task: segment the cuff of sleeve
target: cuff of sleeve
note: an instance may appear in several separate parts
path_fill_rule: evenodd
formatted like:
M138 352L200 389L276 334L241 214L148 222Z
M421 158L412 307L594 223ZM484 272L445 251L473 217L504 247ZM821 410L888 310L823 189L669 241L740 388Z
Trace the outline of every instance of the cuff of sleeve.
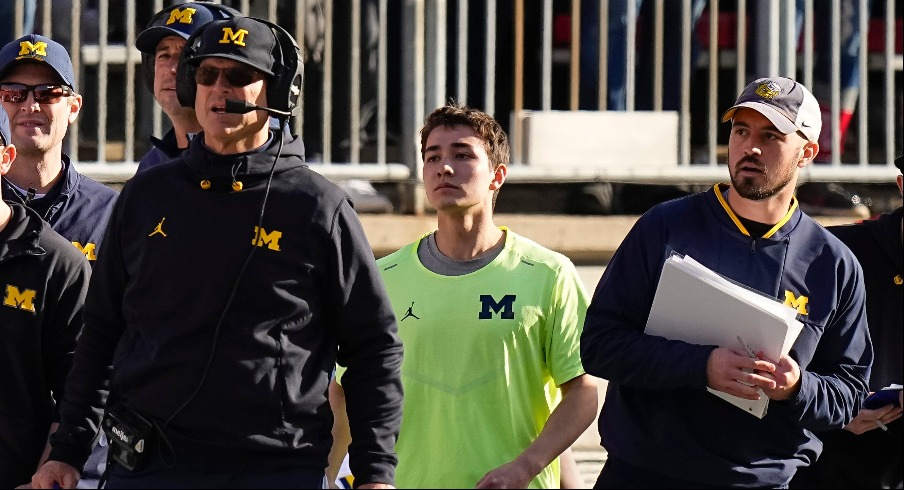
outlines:
M91 449L92 445L90 443L86 446L78 442L69 431L61 427L57 431L50 435L50 441L52 447L48 457L49 460L59 461L76 468L80 473L91 453Z
M76 469L81 473L82 470L87 460L87 457L81 457L77 452L59 447L53 447L49 454L48 460L58 461L66 464Z
M395 478L395 461L373 461L367 462L363 471L360 470L356 471L356 467L352 461L352 473L354 476L354 487L368 483L382 483L394 486ZM351 454L350 458L355 458Z
M802 370L797 390L793 397L783 400L777 402L779 403L783 403L787 405L801 416L809 398L807 394L810 390L810 384L812 384L811 374Z
M697 348L698 357L697 357L693 367L694 370L690 379L693 380L693 388L699 388L706 389L708 385L707 368L709 359L712 353L718 346L712 345L700 346Z

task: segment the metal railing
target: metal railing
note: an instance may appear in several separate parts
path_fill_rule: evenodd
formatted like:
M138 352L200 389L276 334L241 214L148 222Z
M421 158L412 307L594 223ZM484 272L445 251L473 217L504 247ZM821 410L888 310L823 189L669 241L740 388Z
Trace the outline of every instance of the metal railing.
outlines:
M267 18L292 31L304 51L306 75L303 113L292 121L293 131L303 135L313 167L329 177L412 182L414 210L423 209L417 185L421 180L418 130L427 112L451 99L477 106L496 116L511 135L514 150L512 180L616 180L692 182L723 178L724 141L728 132L719 126L718 117L747 83L758 75L785 75L799 79L816 93L817 73L830 73L821 102L829 107L826 150L832 161L810 167L806 180L891 182L896 172L891 162L902 148L902 89L901 16L892 0L847 0L734 0L537 0L240 0L227 3L246 14ZM160 135L168 123L141 82L140 56L133 39L156 10L180 1L114 2L99 0L89 9L85 0L13 0L16 19L22 18L26 2L37 2L34 30L64 43L70 51L85 101L82 117L70 127L66 150L84 173L129 177L146 146L147 134ZM615 83L621 76L624 110L675 110L679 115L677 167L650 174L631 169L601 173L580 162L564 162L558 171L535 169L521 159L520 115L529 110L611 111ZM860 75L855 84L841 78L845 56L854 59ZM855 132L843 140L840 135L851 93L856 101L850 126ZM849 30L859 31L859 43L842 45ZM831 36L813 42L823 30ZM624 53L612 55L616 46L624 46ZM16 36L22 34L22 23L16 23Z

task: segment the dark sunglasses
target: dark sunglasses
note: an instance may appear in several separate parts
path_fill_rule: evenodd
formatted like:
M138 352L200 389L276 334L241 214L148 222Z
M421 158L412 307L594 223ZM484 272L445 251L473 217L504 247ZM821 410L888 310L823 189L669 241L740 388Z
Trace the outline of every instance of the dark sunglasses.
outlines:
M35 102L42 104L56 103L61 97L75 95L70 87L63 85L47 84L33 85L35 86L16 83L2 83L0 86L0 100L9 103L21 103L26 101L29 92L33 92Z
M228 84L234 87L244 87L254 82L256 77L256 71L250 68L234 67L222 69L213 67L199 67L195 72L195 82L199 85L209 86L215 84L221 72L222 72Z

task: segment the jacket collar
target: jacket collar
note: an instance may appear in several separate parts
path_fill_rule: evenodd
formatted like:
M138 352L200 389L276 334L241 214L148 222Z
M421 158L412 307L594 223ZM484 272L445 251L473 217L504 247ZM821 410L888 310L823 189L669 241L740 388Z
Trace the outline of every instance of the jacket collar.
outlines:
M802 213L799 208L797 198L792 196L791 204L785 216L761 237L775 239L780 238L788 233L799 220ZM715 184L711 191L722 210L722 214L730 220L739 232L746 236L751 236L749 232L729 205L725 196L730 186L727 183Z
M24 255L42 255L47 252L39 244L40 235L43 229L48 226L34 211L20 204L9 202L12 212L10 220L5 231L8 238L0 243L0 262Z
M78 186L81 176L75 169L67 154L62 154L62 178L48 194L52 194L58 187L61 197L66 198L73 193ZM0 179L3 183L4 199L24 205L25 203L24 197L9 181L5 179Z
M239 190L233 187L235 181L241 182L244 188L266 180L272 171L278 173L304 164L303 144L300 138L284 134L276 134L271 129L268 141L257 149L244 153L225 155L215 153L208 149L204 143L204 132L199 133L191 141L188 148L182 157L200 183L202 189L227 190Z
M175 158L180 154L174 128L170 128L163 136L162 138L157 138L153 136L149 136L149 140L153 146L161 151L170 158ZM189 139L191 139L191 135L189 135Z

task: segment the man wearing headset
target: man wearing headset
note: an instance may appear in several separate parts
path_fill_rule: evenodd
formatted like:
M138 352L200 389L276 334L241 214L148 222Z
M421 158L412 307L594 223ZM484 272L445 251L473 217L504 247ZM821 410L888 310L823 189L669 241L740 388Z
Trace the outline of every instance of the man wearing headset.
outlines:
M111 219L108 251L100 258L85 309L85 324L61 408L61 418L49 459L31 480L36 488L73 487L99 424L109 434L114 463L108 473L109 487L322 487L330 447L332 419L326 395L335 362L345 366L352 436L351 465L359 482L375 489L393 484L396 458L393 448L401 419L401 348L394 314L368 243L353 208L341 190L303 165L301 139L284 140L284 132L268 129L268 112L286 117L297 107L302 69L294 40L282 29L256 19L238 17L210 22L190 38L176 79L180 102L194 106L202 130L178 159L139 173L125 185ZM104 401L103 388L108 377L110 397Z
M141 159L138 167L139 171L175 158L188 146L189 135L201 131L193 108L183 107L179 104L175 90L176 71L180 54L188 37L206 23L215 20L241 14L232 8L210 2L192 2L167 7L155 14L146 27L137 37L136 46L142 54L142 70L146 85L163 111L170 119L172 126L162 138L149 137L152 147ZM97 482L104 472L107 458L107 439L101 436L82 472L79 487L84 488L97 488Z

